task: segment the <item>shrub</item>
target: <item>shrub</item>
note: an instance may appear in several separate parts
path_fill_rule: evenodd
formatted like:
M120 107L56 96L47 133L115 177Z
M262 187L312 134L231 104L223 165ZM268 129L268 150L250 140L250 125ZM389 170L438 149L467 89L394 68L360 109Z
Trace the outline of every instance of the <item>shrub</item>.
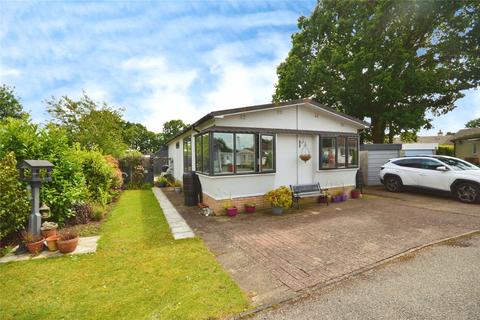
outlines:
M286 209L290 208L292 204L292 194L291 189L285 186L282 186L269 192L265 195L265 199L270 202L272 206L279 207Z
M103 219L105 217L106 209L104 206L97 204L93 206L92 212L91 219L95 221L99 221Z
M14 152L9 152L4 158L0 160L0 240L9 234L17 231L23 228L28 217L30 206L28 199L26 186L23 185L19 180L19 173L17 167L17 163Z
M455 156L454 147L453 145L439 145L437 150L437 154L440 155Z

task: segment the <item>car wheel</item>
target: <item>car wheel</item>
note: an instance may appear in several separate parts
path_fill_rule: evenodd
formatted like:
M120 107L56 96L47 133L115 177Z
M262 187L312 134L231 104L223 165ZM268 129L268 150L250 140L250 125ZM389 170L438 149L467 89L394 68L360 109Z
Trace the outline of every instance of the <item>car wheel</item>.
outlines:
M473 183L468 182L464 182L457 185L454 190L455 195L458 200L465 203L475 203L480 201L480 187L477 185Z
M386 190L390 191L391 192L400 192L403 186L403 184L400 178L396 176L387 176L385 179L385 183L384 183Z

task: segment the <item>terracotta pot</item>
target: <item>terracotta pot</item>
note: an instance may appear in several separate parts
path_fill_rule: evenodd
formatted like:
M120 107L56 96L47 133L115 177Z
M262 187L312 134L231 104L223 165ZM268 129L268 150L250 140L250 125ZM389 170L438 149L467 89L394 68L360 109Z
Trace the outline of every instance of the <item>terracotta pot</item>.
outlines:
M230 208L226 208L226 212L227 216L233 217L237 215L238 213L238 209L236 207L232 207Z
M79 239L77 236L76 238L68 240L64 240L58 239L57 244L58 248L61 253L70 253L74 251L77 247Z
M256 209L256 206L254 205L245 205L245 212L248 213L254 213Z
M50 252L51 251L57 251L58 249L57 243L58 239L58 236L56 235L52 236L51 236L47 238L46 237L47 246Z
M42 230L41 231L42 235L45 239L50 237L58 235L57 234L57 229L55 228L56 229Z
M35 254L42 251L43 249L44 243L44 239L42 239L36 242L28 243L26 243L26 245L27 249L30 253Z
M361 193L360 192L359 190L352 190L351 193L351 198L356 199L360 198Z

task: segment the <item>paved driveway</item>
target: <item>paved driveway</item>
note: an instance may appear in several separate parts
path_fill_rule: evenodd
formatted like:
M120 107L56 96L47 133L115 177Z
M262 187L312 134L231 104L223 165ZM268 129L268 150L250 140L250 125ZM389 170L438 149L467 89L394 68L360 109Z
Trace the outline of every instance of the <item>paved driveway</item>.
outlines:
M375 194L368 195L361 199L327 206L318 204L307 206L282 216L273 216L266 212L259 212L252 215L242 214L234 218L222 217L206 217L199 215L196 208L184 207L182 197L171 192L165 192L169 198L188 223L205 242L223 266L258 305L275 303L296 296L312 287L317 287L355 271L363 269L404 251L449 237L480 229L480 206L457 203L453 200L425 196L414 201L405 195L398 199Z

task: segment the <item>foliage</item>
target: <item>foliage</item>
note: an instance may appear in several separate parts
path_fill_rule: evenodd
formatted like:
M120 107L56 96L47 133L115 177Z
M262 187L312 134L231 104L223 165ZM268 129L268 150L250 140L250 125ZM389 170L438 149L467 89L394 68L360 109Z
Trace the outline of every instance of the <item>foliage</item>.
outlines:
M17 118L27 117L28 116L23 110L23 108L17 97L15 96L14 89L7 86L4 83L0 88L0 120L8 117Z
M467 128L480 128L480 118L476 118L478 119L474 119L466 123L465 126Z
M177 188L182 187L182 184L180 180L176 180L169 182L170 187L174 187Z
M92 210L91 219L95 221L99 221L103 219L105 217L106 211L106 207L102 205L98 204L94 204L96 205L93 205Z
M273 101L280 101L309 97L360 119L367 117L371 119L370 138L376 143L384 143L385 129L388 129L388 141L392 141L394 136L404 131L416 132L421 128L431 128L431 119L426 114L440 115L455 109L455 102L463 96L462 90L478 87L480 80L480 61L478 57L480 9L480 2L474 0L458 1L454 0L438 1L395 1L391 0L369 1L340 1L326 0L319 1L310 17L301 17L298 22L299 31L292 36L292 48L287 58L277 69L278 79Z
M455 156L454 147L453 145L439 145L437 150L437 154L440 155Z
M17 163L13 152L10 152L0 160L0 240L9 234L17 231L23 228L27 220L30 208L26 188L19 181L19 175L17 167Z
M286 209L290 208L292 204L292 194L291 189L286 186L282 186L269 192L265 195L265 199L270 202L272 206L279 207Z
M163 124L163 136L162 138L164 143L188 127L189 126L182 121L183 120L175 119L177 120L172 120L168 121Z
M153 153L159 150L161 146L162 142L163 135L154 133L141 124L137 123L132 123L127 121L123 123L123 127L122 132L124 142L130 149L137 150L143 153Z
M122 138L122 127L123 123L121 111L110 107L104 102L100 105L95 102L84 93L83 97L78 101L73 100L65 96L58 99L54 98L46 102L48 111L53 118L53 122L65 129L70 143L79 142L81 146L90 149L97 147L105 154L110 154L116 157L122 156L127 147Z
M74 239L78 237L78 233L75 230L71 229L61 229L59 233L59 240L66 241Z
M29 243L34 243L42 240L44 238L40 235L39 235L29 232L25 230L22 230L21 234L22 236L23 242L28 244Z
M2 289L0 293L0 309L4 319L56 319L60 318L103 319L222 319L241 312L249 306L248 298L222 268L200 238L185 239L181 241L173 241L168 225L152 191L126 191L121 197L109 218L102 226L98 248L96 254L25 261L21 263L0 264L0 273L2 277ZM59 299L59 290L52 290L52 278L56 288L68 288L68 298Z
M93 216L93 210L92 206L88 203L84 202L80 202L82 203L77 203L73 205L73 210L75 214L74 219L75 224L87 224Z

